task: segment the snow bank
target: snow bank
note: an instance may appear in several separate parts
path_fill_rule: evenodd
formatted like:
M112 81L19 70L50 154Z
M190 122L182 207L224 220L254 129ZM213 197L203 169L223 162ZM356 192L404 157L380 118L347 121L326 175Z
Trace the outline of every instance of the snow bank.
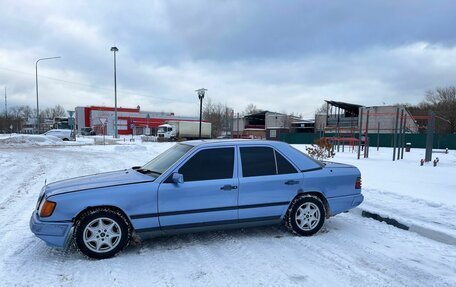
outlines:
M16 145L25 146L50 145L62 145L63 141L59 138L53 136L35 135L14 135L9 137L0 139L0 145L7 145L12 146Z
M146 147L142 145L119 145L114 147L114 151L119 152L125 152L142 151L147 151L147 147Z

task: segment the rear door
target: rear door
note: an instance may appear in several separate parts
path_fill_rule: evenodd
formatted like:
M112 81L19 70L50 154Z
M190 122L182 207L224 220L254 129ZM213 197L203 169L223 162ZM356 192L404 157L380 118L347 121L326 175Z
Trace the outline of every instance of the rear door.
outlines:
M239 150L241 162L240 164L239 193L239 216L240 222L247 221L255 221L280 219L280 217L288 206L290 201L302 186L303 176L287 158L274 148L269 146L240 146Z
M159 186L158 203L160 225L164 230L168 229L201 227L213 225L236 223L238 219L237 207L238 195L238 181L236 167L236 155L234 146L225 146L221 147L205 148L197 151L186 161L173 171L183 174L184 182L179 184L173 183L168 179Z

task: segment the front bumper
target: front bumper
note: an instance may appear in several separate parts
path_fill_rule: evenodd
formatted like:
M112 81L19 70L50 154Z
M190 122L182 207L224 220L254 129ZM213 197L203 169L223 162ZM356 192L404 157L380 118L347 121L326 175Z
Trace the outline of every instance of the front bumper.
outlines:
M39 238L43 240L48 246L60 248L65 248L70 241L71 238L72 222L52 222L40 221L36 211L32 214L30 221L30 228L33 233Z

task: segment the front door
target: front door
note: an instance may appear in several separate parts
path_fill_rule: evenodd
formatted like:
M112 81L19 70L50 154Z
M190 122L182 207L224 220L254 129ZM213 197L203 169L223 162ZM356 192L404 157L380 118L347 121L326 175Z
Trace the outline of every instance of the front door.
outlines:
M236 223L238 219L238 182L236 166L236 158L234 146L225 146L221 147L204 148L197 151L186 161L173 171L183 175L184 183L174 183L169 180L165 180L159 187L158 201L159 217L160 225L163 230L198 227L202 227L214 225Z

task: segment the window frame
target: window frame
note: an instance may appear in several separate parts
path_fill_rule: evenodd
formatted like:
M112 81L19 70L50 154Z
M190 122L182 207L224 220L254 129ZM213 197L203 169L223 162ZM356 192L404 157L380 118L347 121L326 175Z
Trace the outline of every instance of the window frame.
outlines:
M233 166L233 174L231 178L215 179L200 180L190 181L186 181L184 175L184 183L208 182L213 181L227 180L231 180L237 178L238 178L238 157L237 150L235 145L224 145L222 146L214 146L199 148L195 150L190 154L180 163L176 166L164 182L169 184L169 182L168 178L172 177L173 172L174 173L179 172L180 168L182 167L197 154L202 151L215 149L232 148L233 150L233 159L234 157Z
M293 161L289 160L286 156L273 146L269 145L240 145L238 146L239 170L239 177L246 178L260 177L271 176L280 176L294 174L296 173L300 173L300 171L296 166ZM248 176L244 176L244 171L242 165L242 161L241 148L271 148L273 151L276 172L275 174L263 175ZM277 158L276 153L277 153L283 157L287 162L291 164L295 171L294 173L288 173L280 174L278 168Z

